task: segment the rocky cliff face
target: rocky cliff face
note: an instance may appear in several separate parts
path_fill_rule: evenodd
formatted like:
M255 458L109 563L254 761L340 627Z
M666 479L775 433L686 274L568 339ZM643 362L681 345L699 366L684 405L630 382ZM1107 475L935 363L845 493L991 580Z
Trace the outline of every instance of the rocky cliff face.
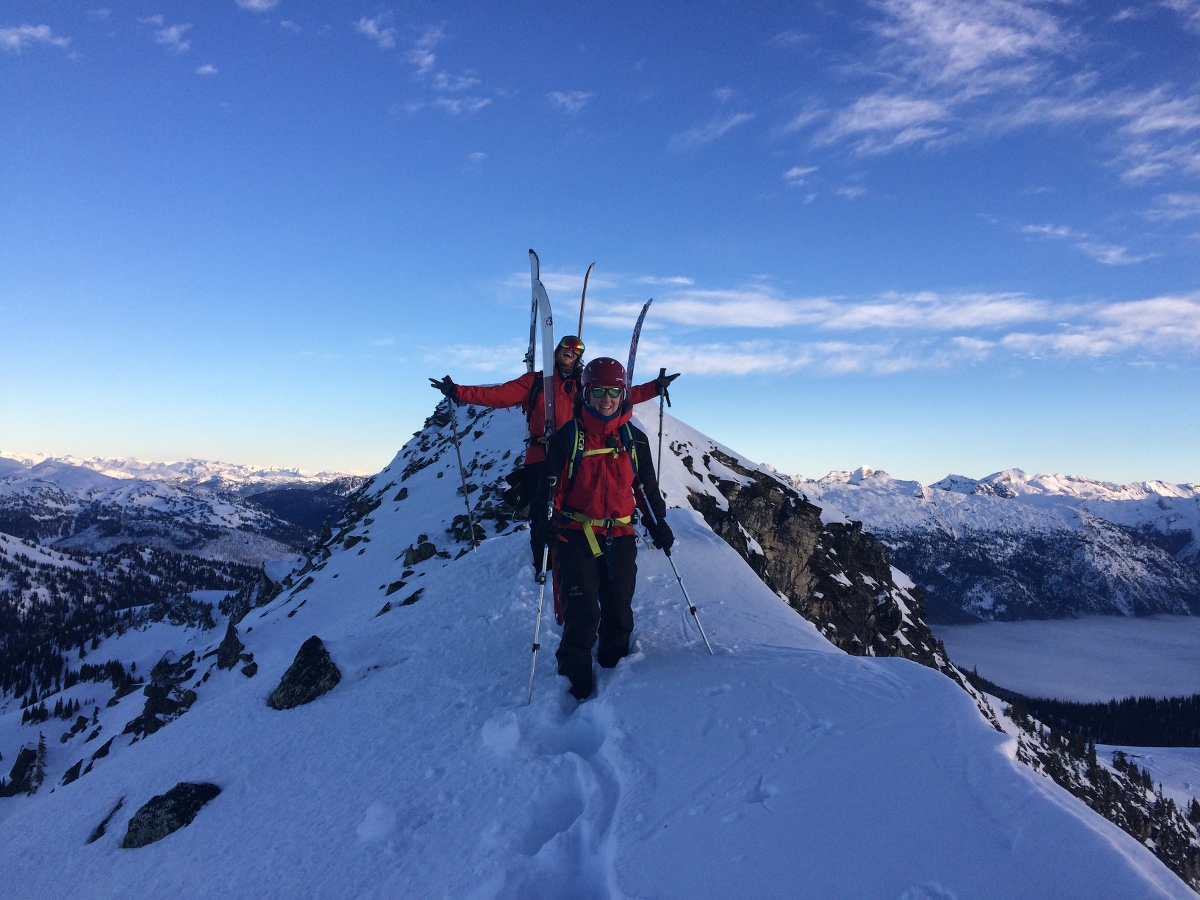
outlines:
M689 491L689 503L703 515L708 525L745 559L761 579L839 648L854 655L902 656L935 668L949 668L942 647L926 626L921 591L890 565L886 549L857 522L823 524L820 510L778 477L766 471L751 469L714 445L705 448L676 442L671 448L700 482L717 487L717 497L709 489ZM713 475L714 460L729 476Z

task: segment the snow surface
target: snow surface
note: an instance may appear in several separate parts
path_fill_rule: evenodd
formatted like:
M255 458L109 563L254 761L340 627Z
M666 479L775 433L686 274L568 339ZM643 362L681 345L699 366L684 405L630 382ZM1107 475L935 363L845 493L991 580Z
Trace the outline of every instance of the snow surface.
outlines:
M980 675L1000 686L1030 696L1086 702L1100 702L1132 696L1176 697L1200 693L1200 619L1189 616L1157 616L1141 618L1094 616L1079 619L982 623L966 625L931 625L934 635L943 641L950 658L961 669L976 668Z
M1097 752L1106 761L1112 761L1114 751L1122 751L1141 768L1149 771L1155 784L1161 785L1164 795L1172 799L1184 810L1188 809L1193 798L1200 797L1200 748L1148 748L1142 747L1098 745Z
M369 516L353 550L338 548L306 589L288 591L241 621L241 637L261 668L256 678L214 670L189 713L131 747L121 737L90 775L50 791L63 769L92 750L77 737L62 745L46 723L51 779L38 795L0 801L0 885L17 898L140 896L559 898L789 897L856 898L1195 898L1193 893L1135 840L1014 759L1014 741L988 727L969 697L945 676L903 659L853 658L838 651L770 591L692 510L674 508L668 516L679 540L673 554L717 652L708 655L664 556L640 553L634 653L613 670L598 670L598 696L578 708L554 670L552 616L543 625L533 703L524 705L538 595L522 531L487 538L474 554L419 564L382 615L383 587L401 576L403 550L420 530L444 542L444 524L461 509L453 451L406 479L407 499L396 494L401 458L376 479L387 499ZM183 780L216 782L223 790L187 828L138 851L119 848L128 820L145 801ZM309 705L278 713L264 703L305 638L319 634L344 676L333 691ZM472 467L486 442L510 446L524 421L503 413L462 442ZM131 651L150 661L159 648L148 631L103 643L90 660ZM142 696L135 693L99 713L107 737L141 709ZM671 454L664 479L674 503L695 477ZM186 632L197 650L216 646L224 624L213 633ZM89 845L86 837L124 799L104 836ZM673 433L681 448L701 438ZM419 600L399 606L418 587Z

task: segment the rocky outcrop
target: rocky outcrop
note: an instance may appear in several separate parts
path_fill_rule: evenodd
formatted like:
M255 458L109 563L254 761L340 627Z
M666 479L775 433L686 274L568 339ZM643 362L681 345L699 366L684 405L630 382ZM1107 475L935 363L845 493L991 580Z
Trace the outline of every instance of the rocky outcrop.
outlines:
M139 809L131 819L121 846L126 849L136 849L158 841L193 822L201 808L221 793L221 789L214 784L180 782L164 794L155 796Z
M19 752L6 782L0 782L0 797L9 797L24 793L32 793L34 789L34 773L37 754L33 748L22 747Z
M314 635L304 642L291 665L284 674L279 684L268 699L268 705L277 710L285 710L309 703L333 689L341 680L341 674L319 637Z
M134 735L135 739L152 734L187 711L197 698L195 691L183 688L183 683L195 675L194 662L196 653L190 652L176 660L172 652L163 656L150 672L150 680L144 689L146 700L142 713L127 724L123 733Z
M763 471L748 469L731 456L714 449L704 454L701 461L708 480L720 492L720 500L709 491L691 490L689 500L712 529L737 551L767 585L816 626L829 641L852 655L902 656L943 671L949 668L942 648L923 620L923 605L920 591L892 570L885 547L858 524L822 524L820 510L783 481ZM695 460L686 455L683 462L696 474ZM733 477L714 477L714 469L726 469Z
M225 670L233 669L239 661L245 647L238 636L236 625L232 621L228 624L226 633L217 651L217 668Z

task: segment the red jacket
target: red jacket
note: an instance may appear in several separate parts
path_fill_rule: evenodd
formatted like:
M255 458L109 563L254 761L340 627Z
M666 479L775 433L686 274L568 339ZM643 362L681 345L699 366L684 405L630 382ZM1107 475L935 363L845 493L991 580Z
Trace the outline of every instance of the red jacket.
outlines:
M535 381L541 379L543 373L527 373L499 385L481 386L457 385L456 399L461 403L492 408L504 408L520 406L528 417L530 433L525 461L526 465L545 460L544 427L545 419L544 400L539 391L531 412L529 404ZM578 376L574 374L564 379L556 369L551 380L554 386L555 422L551 432L555 432L572 419L579 386ZM640 403L658 396L657 381L651 381L629 389L630 404Z
M593 520L630 518L635 510L635 482L641 482L644 496L656 518L662 520L665 514L665 504L660 493L653 465L653 456L645 433L633 427L634 447L638 455L638 466L636 472L630 455L621 442L617 431L632 418L632 409L627 409L607 422L599 418L585 404L576 418L584 435L583 452L615 446L615 452L580 456L573 477L568 476L568 464L574 455L575 428L567 427L559 430L551 439L548 452L548 472L559 477L555 508L561 511L578 513ZM605 529L597 526L594 530L616 536L632 534L633 528L627 524ZM583 529L583 523L560 517L560 528Z

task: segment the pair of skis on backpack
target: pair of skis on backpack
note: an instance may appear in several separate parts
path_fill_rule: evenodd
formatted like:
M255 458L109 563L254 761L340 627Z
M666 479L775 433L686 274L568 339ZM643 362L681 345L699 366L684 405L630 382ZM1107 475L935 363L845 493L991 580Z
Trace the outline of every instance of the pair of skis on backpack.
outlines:
M543 379L554 372L556 343L554 335L554 321L549 297L540 279L540 261L535 251L529 249L532 292L529 343L525 359L527 371L534 371L535 349L539 331L541 335ZM632 384L635 359L642 326L653 297L643 305L633 332L626 369L626 384ZM554 431L555 415L553 391L542 390L545 416L544 437L548 442ZM579 324L577 337L581 337L587 284L594 262L585 275L583 291L581 297Z

